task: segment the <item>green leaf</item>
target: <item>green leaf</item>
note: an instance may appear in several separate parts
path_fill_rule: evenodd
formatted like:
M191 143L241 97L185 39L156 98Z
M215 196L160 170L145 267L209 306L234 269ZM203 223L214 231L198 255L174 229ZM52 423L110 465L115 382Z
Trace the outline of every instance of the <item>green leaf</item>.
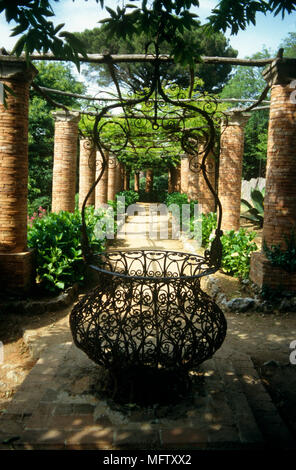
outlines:
M17 42L14 47L12 51L12 55L14 55L14 54L18 57L20 56L24 49L27 39L27 34L24 34Z

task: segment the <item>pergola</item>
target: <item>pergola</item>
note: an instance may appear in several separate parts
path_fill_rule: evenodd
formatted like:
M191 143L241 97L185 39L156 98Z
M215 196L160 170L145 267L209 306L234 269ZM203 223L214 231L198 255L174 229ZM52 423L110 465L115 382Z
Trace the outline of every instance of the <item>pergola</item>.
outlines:
M222 63L238 65L266 67L263 72L267 85L260 99L249 106L230 111L225 119L221 121L221 136L219 161L218 194L223 207L222 230L238 230L240 225L240 206L242 165L244 142L244 126L248 118L248 112L264 103L267 91L271 89L265 198L263 238L269 247L278 244L285 249L285 237L289 236L296 224L296 194L295 187L296 165L296 108L291 95L293 91L291 82L296 79L296 60L281 57L259 60L216 57L203 57L202 61L213 64ZM0 268L1 288L2 292L28 291L32 282L33 268L33 254L27 248L27 195L28 173L28 124L29 90L38 71L33 65L27 65L25 58L2 55L0 59L0 80L12 90L13 94L8 94L6 107L0 104L0 205L1 209L0 224ZM53 211L65 210L74 211L75 200L78 123L83 112L62 109L53 114L55 121L55 132L52 207ZM213 211L215 201L207 188L203 186L198 172L192 170L185 152L175 174L171 174L171 189L187 193L191 199L198 199L207 211ZM250 278L260 286L266 284L272 287L282 286L289 290L296 290L296 276L274 269L266 259L262 251L252 254ZM80 138L80 157L79 180L80 206L97 177L96 171L98 155L87 136ZM87 203L97 206L113 198L122 185L123 178L121 166L115 164L112 155L109 164ZM121 62L154 62L156 58L151 55L115 56L89 55L87 59L81 56L81 61L113 64ZM30 60L58 60L54 55L32 55ZM167 56L159 55L156 60L169 63L171 59ZM54 90L39 89L41 93L48 95Z

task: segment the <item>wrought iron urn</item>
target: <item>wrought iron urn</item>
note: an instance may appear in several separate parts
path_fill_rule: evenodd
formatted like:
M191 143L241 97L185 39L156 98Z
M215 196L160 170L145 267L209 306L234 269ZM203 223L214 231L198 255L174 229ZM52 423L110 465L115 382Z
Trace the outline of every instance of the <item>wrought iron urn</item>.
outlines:
M223 343L226 333L226 321L222 312L214 302L200 287L200 278L212 271L203 257L195 254L156 250L139 250L135 251L111 251L100 255L100 262L92 267L100 274L100 283L74 306L70 316L70 325L75 344L81 349L96 363L114 372L125 369L151 368L155 370L162 368L182 372L188 372L212 356Z
M189 375L189 371L196 368L215 353L223 343L227 327L223 313L211 298L201 289L200 282L201 278L218 270L221 264L222 253L221 234L221 220L222 208L209 174L212 170L206 161L208 154L214 154L216 137L215 129L220 119L216 112L217 104L206 95L204 104L196 106L191 103L194 80L192 75L188 98L190 103L175 91L172 96L167 95L165 84L161 77L159 63L156 59L150 89L138 93L135 97L123 99L119 87L115 68L110 64L113 79L120 98L118 102L105 106L95 114L92 137L94 146L102 159L99 175L91 187L82 205L82 249L86 264L98 273L97 286L83 297L74 307L70 316L70 325L75 345L81 349L96 363L111 373L112 377L131 377L137 381L144 377L159 376L159 371L173 373L173 381ZM167 138L163 146L163 158L170 158L170 150L167 141L172 143L174 148L178 143L178 156L183 152L188 155L191 170L202 175L214 198L217 211L217 222L216 235L209 250L205 251L204 257L196 254L158 250L133 250L111 251L101 254L95 254L90 246L85 218L85 209L87 201L108 166L107 154L124 159L126 150L136 155L135 138L140 138L144 149L146 144L143 135L152 124L152 147L159 148L162 134L166 133ZM124 122L104 120L116 107L124 110ZM105 133L107 126L113 126L117 130L115 142ZM140 127L136 125L142 105L149 110L143 116L145 127L141 118ZM135 122L134 136L129 121ZM193 123L189 120L193 117L197 118ZM146 380L148 389L151 384ZM190 126L186 125L188 118Z

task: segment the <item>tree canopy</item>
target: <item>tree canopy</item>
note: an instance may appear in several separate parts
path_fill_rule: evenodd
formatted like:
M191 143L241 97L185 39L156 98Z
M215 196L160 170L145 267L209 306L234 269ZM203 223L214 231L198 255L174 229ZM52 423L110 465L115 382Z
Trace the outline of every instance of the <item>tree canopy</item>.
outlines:
M133 54L142 53L149 50L149 44L152 45L152 38L142 33L137 37L137 41L127 38L118 38L114 37L108 38L108 31L105 25L101 27L83 31L85 32L75 34L83 43L86 49L87 53L106 54L119 54L124 53ZM237 57L237 51L229 46L229 42L222 33L211 31L211 34L205 34L205 28L199 25L187 31L184 31L183 38L191 49L202 55L211 56ZM134 92L139 89L149 86L153 70L153 65L145 63L122 63L116 65L118 77L121 83ZM198 64L195 68L199 78L203 80L205 90L210 91L215 90L216 92L220 91L227 80L231 71L231 66L227 64L217 64L214 66L207 64ZM161 64L161 74L178 85L185 87L189 85L190 76L188 69L176 64L172 67L171 65ZM99 86L109 86L112 80L107 66L89 64L86 73L87 77L98 82ZM170 45L167 40L160 45L160 53L169 53L170 49ZM155 54L155 49L152 48L150 52Z
M110 17L103 20L107 27L109 35L124 38L131 38L142 33L154 38L159 44L167 40L170 45L170 53L176 61L185 64L193 64L194 59L199 55L183 38L184 31L188 31L198 25L197 16L189 10L193 7L199 7L199 0L152 0L148 5L148 0L136 1L132 0L113 11L108 5L108 0L95 0L101 7L105 7ZM14 53L19 55L24 51L28 57L33 51L44 52L52 52L57 56L74 61L79 68L78 53L85 54L85 49L79 40L72 34L64 30L64 23L56 26L50 20L54 15L52 0L22 0L18 1L0 0L0 13L4 12L7 22L14 20L17 24L13 29L13 35L17 36L21 35L14 48ZM225 32L229 27L232 34L236 34L250 23L255 24L257 13L289 14L296 10L296 3L292 0L238 0L234 2L230 0L220 0L217 7L213 9L208 19L208 24L216 30Z

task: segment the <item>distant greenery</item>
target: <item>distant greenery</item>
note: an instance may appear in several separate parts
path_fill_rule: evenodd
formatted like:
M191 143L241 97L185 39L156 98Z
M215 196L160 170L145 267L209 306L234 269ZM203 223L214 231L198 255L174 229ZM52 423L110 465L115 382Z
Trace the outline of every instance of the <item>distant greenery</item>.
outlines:
M184 193L174 192L176 193L171 193L167 194L165 201L165 203L168 207L172 205L177 205L180 209L180 216L182 219L184 206L187 206L186 209L188 211L187 207L189 207L189 209L190 218L194 217L194 206L199 203L197 202L199 201L189 201L188 196L188 195Z
M150 42L148 52L155 53L153 46L154 37L149 37L142 30L135 40L127 37L123 34L118 37L114 35L108 38L108 30L105 24L91 30L87 30L75 34L84 44L88 53L131 54L140 54L145 52ZM184 29L181 33L176 32L177 38L186 42L186 52L191 51L195 54L201 54L207 56L213 56L236 57L238 52L229 45L229 40L220 32L209 31L197 24L193 26L191 30ZM117 65L117 75L121 84L135 92L150 85L154 65L142 63L122 63ZM214 67L208 64L199 64L196 68L196 73L204 82L204 88L208 91L220 91L227 80L231 71L231 65L225 64L219 64ZM169 80L183 87L188 87L189 81L188 67L176 64L161 64L161 73ZM88 79L95 81L102 86L110 86L112 79L107 65L101 65L89 64L85 72ZM171 40L164 40L160 46L160 53L170 53L172 46ZM181 49L178 54L182 53Z
M118 196L119 197L124 197L125 199L125 209L126 211L127 207L139 201L139 195L136 191L130 190L126 190L119 192L116 196L116 203L120 201L117 201Z

